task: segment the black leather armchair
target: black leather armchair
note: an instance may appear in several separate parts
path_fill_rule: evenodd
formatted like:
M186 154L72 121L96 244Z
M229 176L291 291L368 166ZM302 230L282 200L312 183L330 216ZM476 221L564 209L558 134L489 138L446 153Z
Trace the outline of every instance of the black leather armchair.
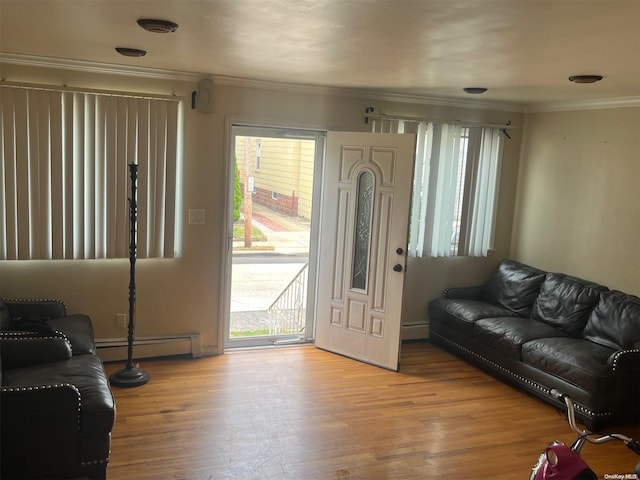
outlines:
M115 404L101 360L96 356L91 321L86 315L67 315L65 305L60 301L0 300L0 360L1 364L0 415L0 446L1 454L0 477L4 479L50 479L87 477L91 479L105 479L110 450L111 431L115 421Z

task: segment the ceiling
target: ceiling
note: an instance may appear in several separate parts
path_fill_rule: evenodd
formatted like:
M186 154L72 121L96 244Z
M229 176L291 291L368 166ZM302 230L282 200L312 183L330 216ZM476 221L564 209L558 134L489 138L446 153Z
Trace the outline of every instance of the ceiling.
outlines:
M620 100L640 98L640 0L183 0L0 0L0 58L9 63L32 57L68 65L78 65L70 60L218 76L307 85L359 88L403 95L461 99L471 98L461 88L479 86L489 88L481 97L483 101L530 105L550 103ZM140 29L135 20L146 17L170 20L180 25L174 34L154 34ZM588 85L571 84L566 77L576 74L603 74L602 82ZM115 46L140 48L149 52L142 58L128 58L116 53Z

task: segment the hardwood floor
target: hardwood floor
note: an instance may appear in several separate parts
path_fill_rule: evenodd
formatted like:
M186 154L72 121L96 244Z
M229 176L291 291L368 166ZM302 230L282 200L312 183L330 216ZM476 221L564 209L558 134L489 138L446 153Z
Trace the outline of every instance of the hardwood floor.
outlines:
M400 373L394 373L307 346L237 351L213 358L144 360L140 365L151 377L149 384L129 389L114 387L117 406L117 418L113 433L108 480L201 480L313 480L526 479L538 456L549 441L556 439L569 443L575 438L556 409L497 380L429 343L403 344ZM599 476L631 473L639 458L619 442L599 446L587 445L582 454ZM616 427L617 431L640 438L638 424ZM122 367L120 362L106 364L108 374Z

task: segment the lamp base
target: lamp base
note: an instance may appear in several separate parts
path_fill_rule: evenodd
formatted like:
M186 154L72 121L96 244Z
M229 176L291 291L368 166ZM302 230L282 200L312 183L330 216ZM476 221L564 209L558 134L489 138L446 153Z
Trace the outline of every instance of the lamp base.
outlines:
M141 369L134 367L130 368L125 368L111 374L109 378L112 385L123 387L132 387L144 385L149 381L149 375Z

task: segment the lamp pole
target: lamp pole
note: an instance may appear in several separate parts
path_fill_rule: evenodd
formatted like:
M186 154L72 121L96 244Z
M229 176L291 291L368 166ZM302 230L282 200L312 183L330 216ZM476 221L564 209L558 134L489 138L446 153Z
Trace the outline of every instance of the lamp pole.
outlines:
M137 177L138 165L134 163L128 164L131 181L131 198L129 198L129 218L130 222L129 235L130 243L129 248L130 270L129 293L129 304L128 339L127 362L125 368L115 372L110 376L110 380L113 385L124 387L132 387L146 384L149 380L149 376L146 372L133 365L133 349L135 326L135 306L136 296L135 273L135 266L137 254Z

